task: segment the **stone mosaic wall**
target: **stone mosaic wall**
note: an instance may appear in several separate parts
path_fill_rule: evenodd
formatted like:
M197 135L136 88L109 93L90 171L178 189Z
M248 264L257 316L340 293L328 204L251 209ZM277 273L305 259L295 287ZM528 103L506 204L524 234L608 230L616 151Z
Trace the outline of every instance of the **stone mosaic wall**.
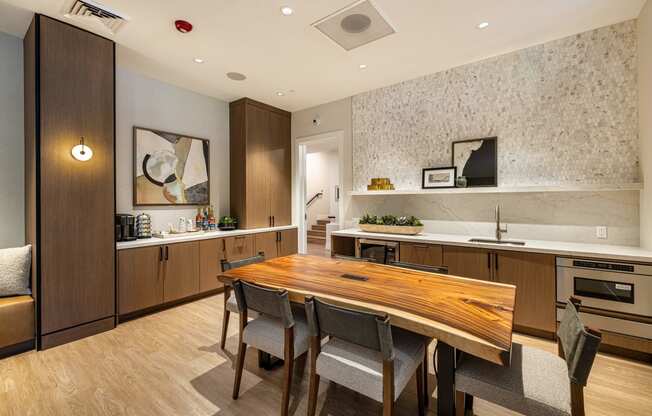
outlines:
M418 189L421 185L421 168L451 166L451 142L463 139L498 136L498 186L629 183L638 181L636 21L628 21L405 82L354 96L352 107L353 129L353 190L365 190L370 177L390 177L398 189Z

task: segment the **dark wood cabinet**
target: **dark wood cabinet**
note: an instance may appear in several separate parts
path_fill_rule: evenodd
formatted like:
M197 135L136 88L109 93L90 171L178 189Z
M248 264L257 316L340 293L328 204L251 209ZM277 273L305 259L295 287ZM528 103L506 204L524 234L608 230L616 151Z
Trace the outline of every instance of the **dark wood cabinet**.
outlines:
M500 251L495 253L495 281L514 285L517 287L514 317L514 325L520 328L526 327L551 333L556 332L556 315L555 304L556 300L555 271L555 256L551 255L521 252Z
M278 243L279 237L278 232L267 232L254 235L255 254L263 253L265 260L272 259L278 257Z
M229 261L235 261L254 256L254 239L252 235L245 235L243 236L237 236L224 238L225 258Z
M163 245L125 250L121 250L118 255L118 313L122 315L155 306L163 302L164 275L163 271L164 249Z
M280 231L279 235L278 256L280 257L295 254L298 252L298 233L297 229L291 229L289 230Z
M291 114L280 109L246 98L230 103L230 163L231 215L238 217L240 227L248 229L275 226L289 225L291 221L291 141L290 130Z
M492 254L489 250L454 246L445 246L443 249L443 265L448 267L448 274L457 276L466 277L482 280L491 280L493 273L493 258Z
M408 243L401 242L399 250L399 258L401 262L421 265L438 267L442 265L443 258L443 253L442 246L430 244Z
M115 136L114 124L115 120L115 45L112 41L48 17L36 13L24 39L25 126L26 206L27 243L33 245L35 285L38 293L38 324L37 347L42 349L107 330L114 326L116 311L115 295L116 285L114 226L115 210L115 174L114 170ZM71 150L82 138L93 151L93 158L83 162L72 158Z
M199 257L200 269L199 273L200 277L199 284L199 289L202 293L223 287L222 283L218 281L217 277L221 270L221 260L225 259L224 247L224 243L223 239L212 239L208 240L203 240L199 242Z
M165 276L164 281L164 302L169 302L185 298L199 293L199 242L183 243L171 244L164 247Z

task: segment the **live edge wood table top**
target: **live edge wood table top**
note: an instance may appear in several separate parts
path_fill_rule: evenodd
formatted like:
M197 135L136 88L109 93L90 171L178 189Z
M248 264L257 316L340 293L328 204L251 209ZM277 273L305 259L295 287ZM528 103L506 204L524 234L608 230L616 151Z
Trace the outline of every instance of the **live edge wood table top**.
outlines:
M306 296L314 296L338 305L389 314L392 324L434 338L454 348L501 365L508 365L511 350L515 287L510 285L410 270L393 266L304 255L291 255L231 270L221 274L218 278L226 284L238 279L271 288L287 289L292 301L302 302Z

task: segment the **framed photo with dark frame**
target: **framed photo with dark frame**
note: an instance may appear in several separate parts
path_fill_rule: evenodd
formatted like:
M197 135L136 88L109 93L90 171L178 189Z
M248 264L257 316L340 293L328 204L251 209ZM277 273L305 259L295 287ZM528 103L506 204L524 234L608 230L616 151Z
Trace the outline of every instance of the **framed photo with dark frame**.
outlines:
M210 174L209 163L210 157L209 140L193 137L186 135L139 127L133 127L133 134L134 153L133 180L133 206L169 206L192 205L210 205Z
M452 165L457 168L457 174L466 178L467 186L472 187L493 187L497 186L497 137L484 138L458 141L452 142Z
M454 188L455 186L457 175L457 169L454 167L443 167L441 168L426 168L422 170L422 188L425 189L448 188Z

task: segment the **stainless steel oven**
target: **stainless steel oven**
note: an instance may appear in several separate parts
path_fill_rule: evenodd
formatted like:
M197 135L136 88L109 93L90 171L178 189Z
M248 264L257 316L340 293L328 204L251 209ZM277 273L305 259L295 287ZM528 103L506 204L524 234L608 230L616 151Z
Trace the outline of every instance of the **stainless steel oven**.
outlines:
M587 320L586 324L590 326L596 326L609 331L648 338L652 338L652 284L652 266L636 264L557 257L557 300L560 306L572 296L582 300L582 306L587 308L590 313L584 313Z
M361 258L370 259L375 262L379 263L388 264L399 260L399 243L397 242L368 239L356 239L356 257Z

